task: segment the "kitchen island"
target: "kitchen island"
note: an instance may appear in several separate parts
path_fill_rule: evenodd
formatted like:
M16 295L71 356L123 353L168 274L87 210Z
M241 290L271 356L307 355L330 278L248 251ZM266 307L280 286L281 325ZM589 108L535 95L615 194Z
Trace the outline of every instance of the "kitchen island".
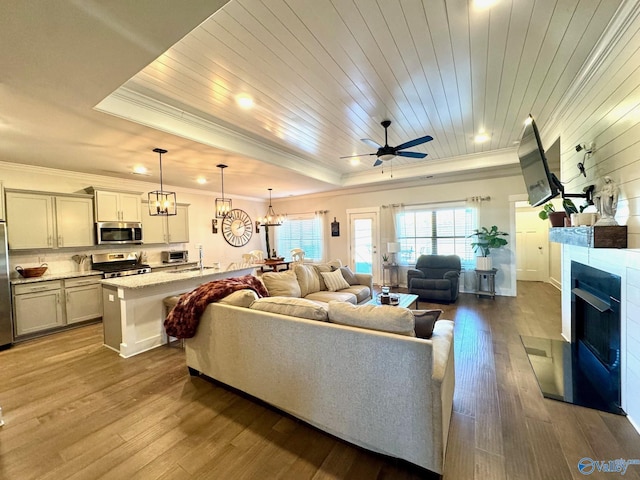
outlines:
M222 268L206 267L202 269L195 267L178 270L162 271L139 275L106 279L102 280L104 345L118 352L122 357L127 358L167 343L163 325L165 317L163 298L184 293L192 290L201 284L215 280L241 276L253 273L255 266L249 264L234 263Z

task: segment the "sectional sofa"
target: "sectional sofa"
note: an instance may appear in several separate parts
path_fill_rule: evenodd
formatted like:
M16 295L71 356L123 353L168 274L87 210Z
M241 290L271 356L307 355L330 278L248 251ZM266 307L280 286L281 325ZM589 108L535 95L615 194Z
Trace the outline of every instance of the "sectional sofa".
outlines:
M443 469L454 391L453 321L437 320L430 339L414 337L413 311L399 307L363 305L358 307L347 302L331 301L325 305L307 298L269 297L258 299L253 291L238 291L217 303L210 304L201 319L196 335L185 340L186 361L192 375L202 374L251 395L324 431L361 447L406 461L440 474Z

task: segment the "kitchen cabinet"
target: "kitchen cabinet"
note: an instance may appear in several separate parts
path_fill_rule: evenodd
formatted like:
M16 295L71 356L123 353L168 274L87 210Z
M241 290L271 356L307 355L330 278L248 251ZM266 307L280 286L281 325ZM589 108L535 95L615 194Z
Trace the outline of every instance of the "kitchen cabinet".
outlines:
M93 199L88 195L68 195L16 190L6 190L6 208L8 228L8 241L10 250L94 246L94 238Z
M141 193L137 192L129 192L102 190L93 190L95 198L95 214L97 222L141 222Z
M61 302L62 290L61 280L54 280L27 284L13 285L13 300L15 331L16 337L54 328L64 325L63 307Z
M143 240L145 244L162 243L188 243L189 239L188 204L177 204L177 215L173 216L151 216L146 214L147 202L143 202L143 208L145 211L142 222L143 230Z
M64 286L66 314L66 325L102 317L102 297L100 280L102 280L100 274L95 276L74 278L64 280Z
M5 203L4 198L5 198L3 182L0 181L0 221L6 220L5 219Z
M101 275L91 275L60 280L43 281L13 285L13 299L15 334L17 338L24 336L32 336L40 332L55 330L80 322L102 318L102 306Z

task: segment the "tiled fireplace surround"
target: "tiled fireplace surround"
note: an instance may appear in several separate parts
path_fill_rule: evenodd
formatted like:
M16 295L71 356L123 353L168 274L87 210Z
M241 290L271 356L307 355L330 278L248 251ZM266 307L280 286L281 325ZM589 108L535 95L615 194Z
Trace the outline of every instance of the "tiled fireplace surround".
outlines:
M622 407L635 429L640 433L640 251L623 249L602 249L581 247L563 244L562 249L562 336L568 341L572 339L571 324L571 262L575 261L617 275L621 277L621 386Z

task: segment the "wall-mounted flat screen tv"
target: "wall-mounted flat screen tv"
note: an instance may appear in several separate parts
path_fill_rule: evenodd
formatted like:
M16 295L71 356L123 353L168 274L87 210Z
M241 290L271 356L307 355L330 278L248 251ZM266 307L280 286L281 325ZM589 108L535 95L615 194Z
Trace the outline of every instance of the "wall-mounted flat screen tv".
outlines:
M559 192L555 177L549 170L548 164L537 127L533 118L530 114L528 120L525 124L518 150L518 155L521 168L529 198L529 202L531 206L538 206L557 196Z

